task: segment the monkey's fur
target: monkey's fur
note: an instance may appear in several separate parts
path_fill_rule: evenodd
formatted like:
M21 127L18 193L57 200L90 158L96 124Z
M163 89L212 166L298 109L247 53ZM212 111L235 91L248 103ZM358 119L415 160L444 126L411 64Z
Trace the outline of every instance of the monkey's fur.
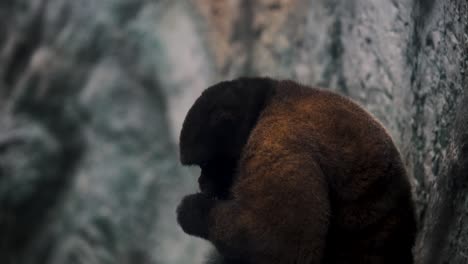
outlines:
M413 263L412 252L416 229L415 217L409 182L399 154L391 138L382 125L365 110L349 99L328 91L307 87L291 81L278 81L266 78L243 78L219 83L205 90L190 109L184 122L180 138L181 162L186 165L198 165L202 168L199 180L201 193L185 196L177 210L179 224L186 233L212 241L222 258L214 262L267 264L278 263L347 263L352 264Z

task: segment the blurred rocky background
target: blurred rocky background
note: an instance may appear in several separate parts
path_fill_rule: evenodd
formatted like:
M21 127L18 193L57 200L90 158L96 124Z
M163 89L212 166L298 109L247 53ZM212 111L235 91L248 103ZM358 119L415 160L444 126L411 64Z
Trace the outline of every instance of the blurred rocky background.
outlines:
M412 179L420 224L420 232L414 252L418 263L468 263L468 2L463 0L182 0L0 0L0 264L98 264L115 263L170 264L201 263L209 246L204 241L184 235L175 222L175 207L182 196L196 189L196 169L183 168L178 164L177 138L186 111L204 88L218 81L248 75L258 75L292 79L311 85L326 87L354 98L378 117L390 131L401 151Z

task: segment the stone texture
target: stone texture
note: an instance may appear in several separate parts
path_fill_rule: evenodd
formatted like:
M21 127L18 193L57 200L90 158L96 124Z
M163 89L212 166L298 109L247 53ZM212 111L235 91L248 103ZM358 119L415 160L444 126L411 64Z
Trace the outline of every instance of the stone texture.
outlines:
M185 235L175 223L175 207L182 195L195 189L195 177L189 177L192 172L178 166L176 139L183 116L190 106L186 98L191 99L210 83L211 59L205 54L201 36L197 33L187 4L182 3L134 1L100 1L26 0L22 1L3 1L0 5L1 28L0 57L0 91L1 121L0 161L1 183L0 229L3 233L0 245L1 263L178 263L201 262L203 245ZM191 85L191 90L180 88Z
M243 75L266 75L278 78L294 79L307 84L329 88L354 98L378 117L393 136L401 151L412 179L420 224L420 234L414 251L417 263L466 263L468 259L468 74L468 3L464 0L351 0L347 1L327 0L198 0L176 1L116 0L103 1L81 0L2 0L0 4L0 233L0 260L4 263L202 263L207 247L203 241L185 236L176 225L174 211L178 201L183 195L194 191L196 170L182 168L177 161L177 138L185 113L202 90L214 82Z

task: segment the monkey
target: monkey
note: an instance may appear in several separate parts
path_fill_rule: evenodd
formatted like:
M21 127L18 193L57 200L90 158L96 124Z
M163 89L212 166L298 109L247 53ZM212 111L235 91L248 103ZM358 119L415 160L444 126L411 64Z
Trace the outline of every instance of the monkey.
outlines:
M342 95L328 90L306 86L290 80L277 80L265 77L244 77L215 84L204 90L188 112L182 126L179 141L180 160L182 164L199 166L201 171L198 181L200 192L184 196L177 209L177 222L185 233L208 240L213 244L219 257L211 263L238 264L295 263L360 264L413 263L412 251L417 227L410 182L399 152L389 133L375 117L357 103Z

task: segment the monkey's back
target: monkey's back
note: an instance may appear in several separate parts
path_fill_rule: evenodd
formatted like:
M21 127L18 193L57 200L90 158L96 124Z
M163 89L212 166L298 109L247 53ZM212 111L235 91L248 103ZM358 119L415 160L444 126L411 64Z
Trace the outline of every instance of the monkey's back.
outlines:
M309 153L311 158L318 164L328 184L331 209L329 229L326 241L325 263L413 263L411 249L415 240L416 224L410 185L399 153L387 131L372 115L351 100L331 92L302 86L290 81L277 82L276 92L259 118L259 123L253 130L246 148L260 148L267 145L269 150L285 155L296 152Z

